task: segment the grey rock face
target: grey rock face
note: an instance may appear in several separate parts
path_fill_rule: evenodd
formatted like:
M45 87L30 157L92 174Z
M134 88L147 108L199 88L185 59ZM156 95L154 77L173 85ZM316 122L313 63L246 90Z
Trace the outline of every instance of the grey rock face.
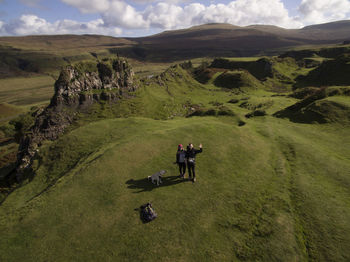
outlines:
M55 140L73 122L77 114L87 109L93 104L102 100L107 101L111 103L116 102L121 98L137 88L134 83L133 78L134 74L127 61L118 59L108 63L98 63L96 72L82 72L73 66L69 66L62 70L59 77L54 86L55 92L48 107L41 112L37 112L35 124L31 129L31 133L21 140L17 157L16 169L16 173L17 180L21 180L25 171L31 167L33 157L44 140Z

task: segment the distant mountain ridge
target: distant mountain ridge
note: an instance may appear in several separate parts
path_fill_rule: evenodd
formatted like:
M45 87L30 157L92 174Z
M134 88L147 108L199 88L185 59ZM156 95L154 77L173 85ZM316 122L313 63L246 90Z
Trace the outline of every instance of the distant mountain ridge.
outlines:
M241 27L229 24L216 23L194 26L188 29L172 30L145 37L115 37L95 35L49 35L14 37L0 37L0 57L2 49L11 47L22 50L34 50L40 52L68 53L76 55L77 52L86 51L92 53L104 51L140 60L157 61L172 61L195 58L195 57L240 56L275 55L294 47L309 45L317 45L340 44L350 39L350 19L336 22L307 26L300 29L285 29L277 26L265 25L253 25Z
M334 29L347 28L347 30L350 26L350 20L342 20L340 21L332 22L320 24L306 26L303 28L302 28L303 30L318 29Z
M136 53L145 54L145 59L160 58L158 59L166 58L167 54L171 54L173 58L179 59L206 56L248 56L277 54L289 48L306 45L322 45L342 43L350 38L350 20L342 21L310 26L299 29L285 29L280 27L268 25L252 25L243 27L227 24L209 24L191 27L191 28L163 32L152 36L136 38L128 38L128 40L137 42L138 44L135 48Z
M254 30L271 34L287 36L292 37L296 37L301 39L318 40L339 40L348 39L350 36L350 20L343 20L341 21L333 22L321 24L306 26L300 29L287 29L273 25L268 25L258 24L246 26L238 26L225 23L214 23L195 26L185 29L173 30L165 31L161 33L154 35L138 38L135 39L145 39L179 35L186 34L192 34L195 32L204 32L214 30L218 32L223 31L223 30L227 32L233 31L242 32L247 32L254 33ZM330 37L324 34L325 32L330 33L327 31L331 31L332 35Z

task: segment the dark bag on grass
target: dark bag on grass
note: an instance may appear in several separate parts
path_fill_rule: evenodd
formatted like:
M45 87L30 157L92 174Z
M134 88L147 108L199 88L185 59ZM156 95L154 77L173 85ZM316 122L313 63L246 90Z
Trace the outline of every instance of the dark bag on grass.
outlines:
M153 220L157 217L157 215L152 206L151 203L146 203L148 204L145 204L140 207L141 209L141 214L140 212L141 220L145 223L149 222Z

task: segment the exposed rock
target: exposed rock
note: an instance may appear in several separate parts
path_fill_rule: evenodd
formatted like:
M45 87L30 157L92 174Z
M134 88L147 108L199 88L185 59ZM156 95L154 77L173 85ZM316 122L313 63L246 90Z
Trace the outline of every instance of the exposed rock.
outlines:
M118 59L118 60L96 63L96 71L90 70L84 71L79 67L69 66L62 70L59 77L54 86L55 92L48 107L41 112L37 112L35 124L31 129L30 134L23 138L20 143L17 157L16 172L17 180L21 180L25 171L31 167L32 160L44 140L55 140L75 120L79 112L84 112L93 104L102 100L111 102L115 102L121 98L127 96L130 91L134 91L136 88L133 81L133 72L127 61Z

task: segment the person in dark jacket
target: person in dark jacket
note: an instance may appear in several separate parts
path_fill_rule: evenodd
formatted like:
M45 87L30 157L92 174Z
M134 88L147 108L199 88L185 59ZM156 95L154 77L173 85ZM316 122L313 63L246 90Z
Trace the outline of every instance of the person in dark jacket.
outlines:
M184 149L182 144L179 144L178 146L178 150L176 154L176 164L178 164L179 168L180 177L183 178L184 178L186 170L186 161L185 163L186 151Z
M187 147L186 156L188 172L189 172L189 177L190 181L192 178L192 182L194 182L196 181L195 170L195 162L196 154L203 152L202 151L202 144L199 145L199 148L201 149L197 150L195 149L192 143L190 143ZM192 173L193 175L193 180L192 177Z

